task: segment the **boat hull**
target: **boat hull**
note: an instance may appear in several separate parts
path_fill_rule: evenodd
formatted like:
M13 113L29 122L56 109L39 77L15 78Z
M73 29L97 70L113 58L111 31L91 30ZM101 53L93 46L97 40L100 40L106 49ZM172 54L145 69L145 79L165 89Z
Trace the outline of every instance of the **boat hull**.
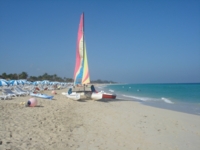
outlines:
M66 96L68 98L76 101L79 100L80 100L80 94L79 94L75 92L74 92L70 94L67 93Z
M95 100L99 100L102 99L103 94L101 93L92 93L91 98L91 99Z
M105 99L116 99L116 95L107 93L103 93L102 98Z
M92 93L91 98L94 100L107 99L116 99L116 95L114 94L106 93L103 91L96 93L94 92Z

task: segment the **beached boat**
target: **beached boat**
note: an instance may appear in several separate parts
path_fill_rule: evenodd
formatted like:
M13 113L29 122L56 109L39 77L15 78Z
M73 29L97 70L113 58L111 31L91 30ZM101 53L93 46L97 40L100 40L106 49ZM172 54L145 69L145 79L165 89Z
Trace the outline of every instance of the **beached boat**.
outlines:
M102 99L115 99L116 98L116 94L107 93L103 91L101 91L102 95Z
M93 92L91 95L91 99L96 100L101 100L103 95L101 95L103 94L98 92L98 93Z
M75 86L80 85L84 85L90 83L90 79L89 72L88 62L86 48L84 33L84 12L81 16L80 21L78 32L77 46L76 51L76 62L74 74L74 84ZM109 93L101 92L95 92L91 90L91 92L89 91L84 91L86 90L82 91L76 92L76 94L73 94L75 98L77 93L78 94L80 95L80 94L84 93L84 95L88 95L90 94L92 99L97 100L99 100L103 98L108 99L108 98L111 99L117 98L115 97L117 96ZM69 94L68 94L69 96L71 95Z
M81 16L78 31L77 43L76 48L76 60L74 74L74 85L76 86L80 85L84 85L90 83L90 79L89 72L87 56L85 40L84 33L84 13L81 14ZM72 92L70 94L69 92L65 95L69 98L75 100L79 100L81 95L85 95L87 93L83 93L87 91L83 90L85 91L74 92L70 91Z
M51 96L39 93L30 93L30 96L42 98L47 99L53 99L54 96Z
M67 93L63 92L62 95L64 95L68 98L74 100L80 100L80 93L72 92L72 88L69 88L68 92Z
M80 100L80 94L75 92L70 93L72 94L67 94L69 93L66 94L67 98L74 100L77 100L75 101Z
M94 85L92 85L91 88L92 93L91 98L95 100L106 99L115 99L116 98L116 94L107 93L103 91L97 92L94 87Z

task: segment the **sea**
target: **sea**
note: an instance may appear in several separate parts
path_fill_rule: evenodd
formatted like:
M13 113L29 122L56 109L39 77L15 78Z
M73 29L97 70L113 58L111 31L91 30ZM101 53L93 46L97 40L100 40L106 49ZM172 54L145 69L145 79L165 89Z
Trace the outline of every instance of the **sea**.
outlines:
M142 104L165 109L187 113L198 115L200 115L200 83L176 83L171 84L167 83L169 84L114 84L98 86L97 90L100 91L104 91L110 93L116 94L117 96L116 100L135 101L142 103Z

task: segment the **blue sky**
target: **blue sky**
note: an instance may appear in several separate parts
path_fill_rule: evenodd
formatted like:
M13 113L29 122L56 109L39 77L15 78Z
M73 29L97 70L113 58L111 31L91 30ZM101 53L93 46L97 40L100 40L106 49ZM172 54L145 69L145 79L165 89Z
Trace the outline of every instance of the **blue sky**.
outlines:
M110 80L118 82L139 83L200 82L200 0L151 0L153 1L145 0L84 0L37 0L33 1L29 0L0 0L0 50L1 54L0 65L0 74L5 73L20 73L24 71L30 76L37 76L46 73L51 75L56 74L61 77L73 78L75 63L75 53L78 27L81 13L85 12L85 35L91 80L101 79L104 80Z

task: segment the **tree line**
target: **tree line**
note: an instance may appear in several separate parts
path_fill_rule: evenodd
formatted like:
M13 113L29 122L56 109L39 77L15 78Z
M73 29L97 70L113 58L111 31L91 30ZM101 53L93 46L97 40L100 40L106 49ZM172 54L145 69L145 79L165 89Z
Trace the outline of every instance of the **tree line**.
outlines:
M26 79L29 81L33 81L31 82L38 81L47 80L51 81L66 82L73 82L75 81L71 78L63 77L64 78L57 76L57 74L50 75L47 73L42 74L44 75L34 76L29 76L28 73L24 72L21 73L17 74L18 73L13 73L9 74L3 73L0 75L0 79L1 78L8 80L11 80ZM93 83L107 83L105 84L113 83L117 83L112 81L103 80L97 79L99 80L94 80L90 82Z

